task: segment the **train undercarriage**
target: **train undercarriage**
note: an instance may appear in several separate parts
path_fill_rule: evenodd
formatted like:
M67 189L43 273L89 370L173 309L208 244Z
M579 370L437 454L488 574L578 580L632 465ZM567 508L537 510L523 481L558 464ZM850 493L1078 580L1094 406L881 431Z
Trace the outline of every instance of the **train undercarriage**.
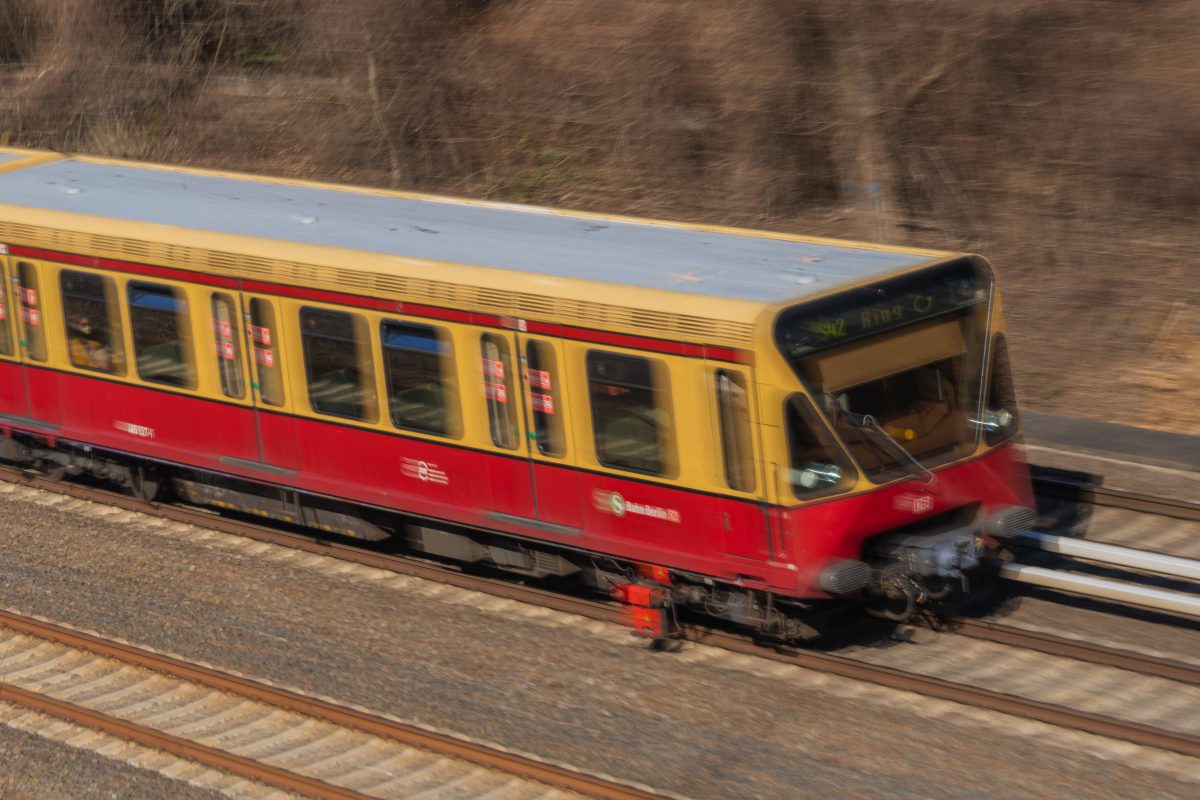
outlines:
M7 431L0 435L0 460L38 471L53 479L84 476L112 483L131 495L147 501L171 499L317 531L453 563L506 572L532 579L571 582L625 603L628 622L637 634L661 643L672 641L690 620L720 621L765 639L791 644L819 638L848 607L858 606L875 616L900 623L919 609L970 588L968 575L984 560L985 533L1003 536L1005 526L1019 526L1024 520L1003 520L980 527L972 509L960 509L918 529L892 531L871 542L863 561L839 561L823 571L819 584L837 599L809 601L719 581L707 576L475 529L409 517L401 513L203 471L102 451L88 446L36 439Z

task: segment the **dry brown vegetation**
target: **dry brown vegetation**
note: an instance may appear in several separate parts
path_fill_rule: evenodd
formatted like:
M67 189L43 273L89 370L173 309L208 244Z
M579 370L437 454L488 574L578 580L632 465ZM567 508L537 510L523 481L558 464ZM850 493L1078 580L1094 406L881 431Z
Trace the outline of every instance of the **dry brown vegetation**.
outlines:
M0 142L583 208L977 251L990 255L1002 275L1023 393L1033 407L1167 428L1200 428L1200 276L1191 261L1200 241L1200 5L1180 0L607 0L0 0Z

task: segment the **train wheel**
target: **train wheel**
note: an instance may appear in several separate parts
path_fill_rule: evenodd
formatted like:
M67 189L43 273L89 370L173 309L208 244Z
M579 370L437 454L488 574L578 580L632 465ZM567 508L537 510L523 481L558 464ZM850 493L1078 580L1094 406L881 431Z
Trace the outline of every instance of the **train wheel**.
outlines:
M52 459L46 458L38 458L34 464L34 468L44 476L53 481L60 481L64 479L67 471L67 466Z
M162 493L164 482L160 473L156 468L142 465L136 465L129 468L129 488L132 495L141 500L149 502L156 500Z

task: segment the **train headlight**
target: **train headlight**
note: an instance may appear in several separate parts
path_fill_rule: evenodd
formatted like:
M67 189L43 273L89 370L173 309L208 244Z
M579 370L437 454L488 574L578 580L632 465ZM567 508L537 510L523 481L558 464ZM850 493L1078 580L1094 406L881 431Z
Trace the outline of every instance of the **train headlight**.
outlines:
M1037 514L1034 509L1023 506L1006 506L992 513L987 519L984 525L984 530L993 537L1002 538L1009 538L1034 528L1037 521Z
M842 560L830 564L823 568L819 574L817 584L822 591L836 595L853 593L865 587L870 580L871 572L867 564L861 561L853 560Z

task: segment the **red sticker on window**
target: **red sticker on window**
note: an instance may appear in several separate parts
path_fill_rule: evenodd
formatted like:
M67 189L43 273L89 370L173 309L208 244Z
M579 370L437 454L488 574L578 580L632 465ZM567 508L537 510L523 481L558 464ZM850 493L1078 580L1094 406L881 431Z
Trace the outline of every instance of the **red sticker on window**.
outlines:
M231 340L233 337L232 326L228 321L222 320L217 320L216 324L218 335L223 339Z
M555 414L552 396L547 394L531 393L531 406L535 412L550 415Z
M40 314L37 309L29 308L22 308L22 318L31 326L38 326L40 323Z
M484 375L494 380L503 380L505 376L504 365L502 361L483 358Z
M232 360L235 358L235 351L232 342L220 342L220 353L223 359Z
M3 303L0 303L0 320L7 319L7 313L6 308Z
M251 325L250 328L253 340L261 344L269 346L272 342L271 331L269 327Z
M507 403L507 391L505 385L501 383L485 383L485 394L488 399L501 403Z
M274 366L274 359L273 352L267 349L255 347L255 360L260 364L269 368Z
M527 380L532 389L541 389L547 391L551 390L551 381L550 374L547 370L527 369Z
M35 289L27 288L21 288L19 291L22 301L26 306L36 307L38 303L37 293Z

